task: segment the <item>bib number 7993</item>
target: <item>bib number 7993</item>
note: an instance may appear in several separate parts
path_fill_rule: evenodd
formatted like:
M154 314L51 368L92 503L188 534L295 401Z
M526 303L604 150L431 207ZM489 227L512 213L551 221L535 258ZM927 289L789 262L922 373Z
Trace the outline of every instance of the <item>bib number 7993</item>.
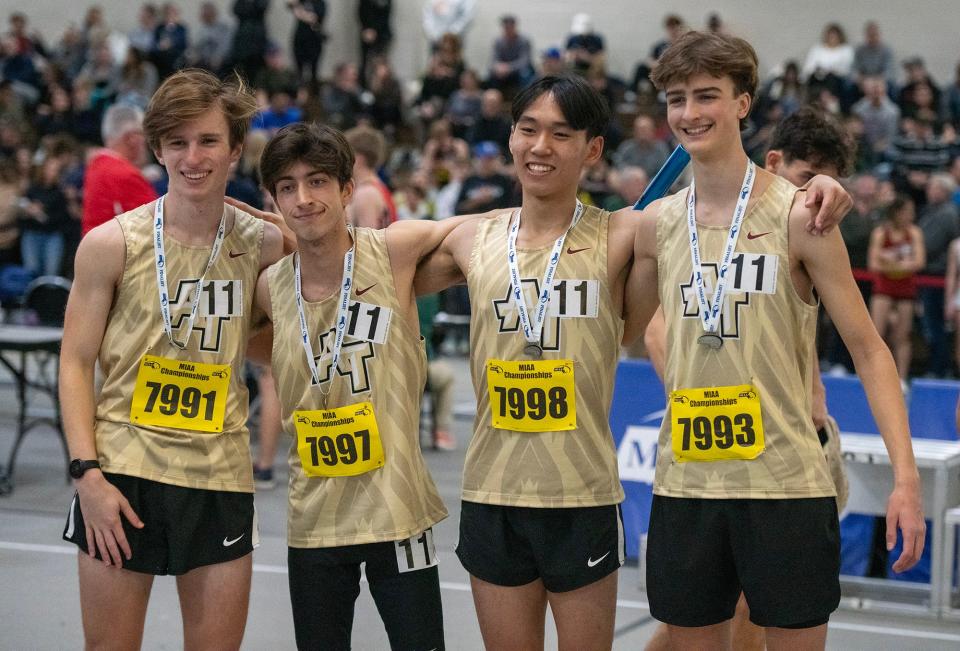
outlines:
M731 386L688 389L671 392L670 399L672 450L677 461L700 461L747 460L755 458L763 452L765 445L760 400L757 390L753 385Z

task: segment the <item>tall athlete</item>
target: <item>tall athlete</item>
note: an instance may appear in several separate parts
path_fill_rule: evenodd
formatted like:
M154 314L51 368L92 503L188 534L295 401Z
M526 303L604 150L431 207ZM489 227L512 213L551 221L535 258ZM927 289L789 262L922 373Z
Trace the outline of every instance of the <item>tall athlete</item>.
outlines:
M391 224L387 229L348 228L345 217L354 189L354 153L343 134L331 128L297 123L282 129L266 147L261 160L261 177L297 241L298 253L287 256L260 275L255 304L273 324L272 362L281 404L284 429L291 434L288 534L288 568L297 644L299 648L349 649L361 563L393 649L443 649L444 643L439 581L432 526L448 515L422 458L419 445L420 402L426 378L426 355L419 329L413 283L417 265L464 217L437 222L412 220Z
M741 589L749 605L751 621L765 627L768 649L824 648L828 617L839 601L839 539L834 487L810 415L809 388L816 308L814 287L852 352L891 458L896 483L888 504L888 546L893 546L898 528L904 537L904 552L894 566L899 572L915 564L923 548L924 530L918 479L903 402L891 356L874 330L854 282L839 232L817 239L804 227L811 217L792 184L752 165L743 150L738 125L748 115L757 84L757 58L752 48L742 38L690 32L665 52L653 80L666 93L670 128L692 158L694 182L688 189L651 205L641 216L628 291L632 318L642 323L662 299L666 320L667 352L665 382L670 397L661 433L648 540L647 583L652 615L668 624L671 644L677 648L728 648L730 621Z
M77 544L83 624L87 647L139 648L153 575L176 574L187 649L239 648L245 626L251 574L251 551L257 542L243 366L256 282L260 270L281 257L279 230L223 203L229 165L237 161L256 101L241 84L223 83L205 71L184 70L168 78L151 99L144 122L148 143L170 176L167 195L91 230L77 253L76 276L67 307L61 361L61 397L76 493L63 537ZM104 376L102 391L94 398L94 367L98 360Z
M812 107L803 107L780 122L772 135L770 148L765 156L765 169L789 181L798 187L806 185L815 175L821 174L834 178L849 175L854 152L851 138L839 123ZM827 414L825 390L820 374L816 351L812 353L811 416L830 468L830 473L838 493L837 502L838 512L844 509L848 495L848 485L839 440L839 429L834 419ZM764 629L749 622L749 608L741 593L732 625L732 647L741 650L755 649L762 651L765 647ZM663 379L666 351L665 323L662 310L658 310L645 331L644 340L657 374ZM647 645L647 651L670 648L666 625L662 625Z
M610 213L581 205L575 197L582 168L600 160L609 113L604 100L579 77L547 75L520 92L513 101L510 146L523 192L522 208L485 221L469 222L456 228L418 272L418 288L425 291L454 282L467 282L471 298L471 367L479 407L465 463L458 557L468 571L486 649L543 649L546 604L552 608L561 649L599 649L612 647L618 570L623 560L623 535L618 504L623 497L608 419L614 375L623 328L624 286L633 252L638 215L631 211ZM836 182L820 186L830 192L830 205L837 206Z

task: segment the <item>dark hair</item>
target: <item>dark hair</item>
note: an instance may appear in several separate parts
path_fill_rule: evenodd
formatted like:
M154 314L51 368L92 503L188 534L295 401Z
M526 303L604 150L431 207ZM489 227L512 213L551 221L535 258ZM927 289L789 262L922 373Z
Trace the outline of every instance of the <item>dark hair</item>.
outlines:
M588 140L604 134L610 121L610 109L605 99L581 77L573 75L549 75L540 78L519 92L512 101L511 112L513 123L517 123L525 110L544 94L550 93L567 122L576 131L586 130Z
M898 213L907 206L915 207L915 203L909 195L898 192L892 201L887 207L884 212L884 218L889 221L895 220Z
M799 159L816 166L835 165L841 177L850 175L854 156L855 145L848 131L829 115L810 106L805 106L785 118L778 124L771 139L770 150L778 150L782 152L785 162L789 163Z
M682 83L698 74L706 74L717 78L728 77L733 81L735 95L746 93L751 97L751 110L758 86L758 58L752 46L744 39L724 34L696 31L688 31L665 50L650 78L658 90L664 90L676 81Z
M260 160L260 175L263 185L274 198L276 198L276 183L290 167L299 161L337 180L342 188L353 176L354 154L352 148L339 130L315 123L295 123L281 128L265 147Z
M355 155L362 155L368 167L375 169L382 165L386 158L387 150L386 140L382 133L378 130L368 126L357 126L345 132L344 137L351 147Z

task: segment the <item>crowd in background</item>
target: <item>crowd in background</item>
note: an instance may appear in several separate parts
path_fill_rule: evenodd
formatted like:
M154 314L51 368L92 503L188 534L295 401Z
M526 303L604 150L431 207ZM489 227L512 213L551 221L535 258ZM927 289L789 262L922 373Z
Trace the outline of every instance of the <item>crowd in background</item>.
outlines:
M379 132L387 146L369 162L392 195L393 210L399 218L433 219L518 205L519 197L508 149L511 96L538 75L569 71L585 76L610 104L614 116L606 132L606 157L586 172L581 183L581 200L613 210L633 203L673 149L663 99L648 79L660 55L688 26L680 15L664 18L664 38L651 46L628 79L607 71L603 33L587 14L573 15L569 34L558 34L555 44L535 49L516 16L503 16L487 62L466 61L461 47L466 32L479 17L473 0L425 0L422 19L430 58L419 79L399 79L390 60L392 0L357 0L357 58L333 63L330 79L320 76L326 33L326 0L290 0L295 27L291 35L269 33L264 19L271 0L234 0L229 16L207 1L196 16L184 16L175 3L141 5L136 28L125 33L113 27L103 9L91 5L80 25L68 25L61 35L35 33L25 12L10 13L0 39L0 303L15 303L31 277L53 274L72 276L72 255L85 229L164 192L164 172L145 147L137 118L159 83L176 69L196 65L226 75L237 71L254 88L262 108L227 192L259 208L270 204L257 179L257 160L270 135L289 123L315 119L347 131L356 127ZM841 121L855 146L846 181L856 206L840 227L857 275L879 328L887 333L903 374L953 375L960 350L950 333L960 331L960 192L960 63L952 80L934 80L916 53L895 53L885 42L879 25L868 21L855 45L838 24L828 24L803 61L784 61L762 84L744 138L748 153L761 163L777 122L808 104ZM851 364L837 338L825 327L820 350L829 369L840 371ZM455 292L444 307L452 313L469 307ZM725 30L722 18L713 14L700 29ZM874 287L893 288L889 301L872 299Z

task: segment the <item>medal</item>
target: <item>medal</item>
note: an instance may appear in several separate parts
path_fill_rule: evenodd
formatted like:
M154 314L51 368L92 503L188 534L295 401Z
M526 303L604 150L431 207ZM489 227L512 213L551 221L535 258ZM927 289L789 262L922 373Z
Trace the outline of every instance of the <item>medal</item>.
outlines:
M514 302L517 309L520 329L527 343L522 351L531 358L541 358L543 353L541 342L544 321L550 301L554 275L557 269L567 234L574 228L581 218L584 208L581 202L577 199L575 209L570 224L564 233L556 239L542 279L540 283L538 299L532 316L523 295L522 280L520 276L516 243L520 227L521 215L519 211L508 233L507 244L507 260Z
M524 354L532 358L538 358L542 357L543 351L542 347L536 343L527 343L524 348Z
M698 303L701 326L706 333L698 337L698 343L713 350L718 350L724 345L720 332L722 306L727 287L727 271L733 256L755 179L755 164L749 160L728 232L727 241L719 266L716 285L711 302L707 297L703 270L701 261L695 211L696 202L695 193L695 179L691 182L687 200L687 220L689 235L689 242L696 298Z
M719 350L723 345L723 340L721 336L713 333L707 333L698 337L698 344L702 345L713 350Z

